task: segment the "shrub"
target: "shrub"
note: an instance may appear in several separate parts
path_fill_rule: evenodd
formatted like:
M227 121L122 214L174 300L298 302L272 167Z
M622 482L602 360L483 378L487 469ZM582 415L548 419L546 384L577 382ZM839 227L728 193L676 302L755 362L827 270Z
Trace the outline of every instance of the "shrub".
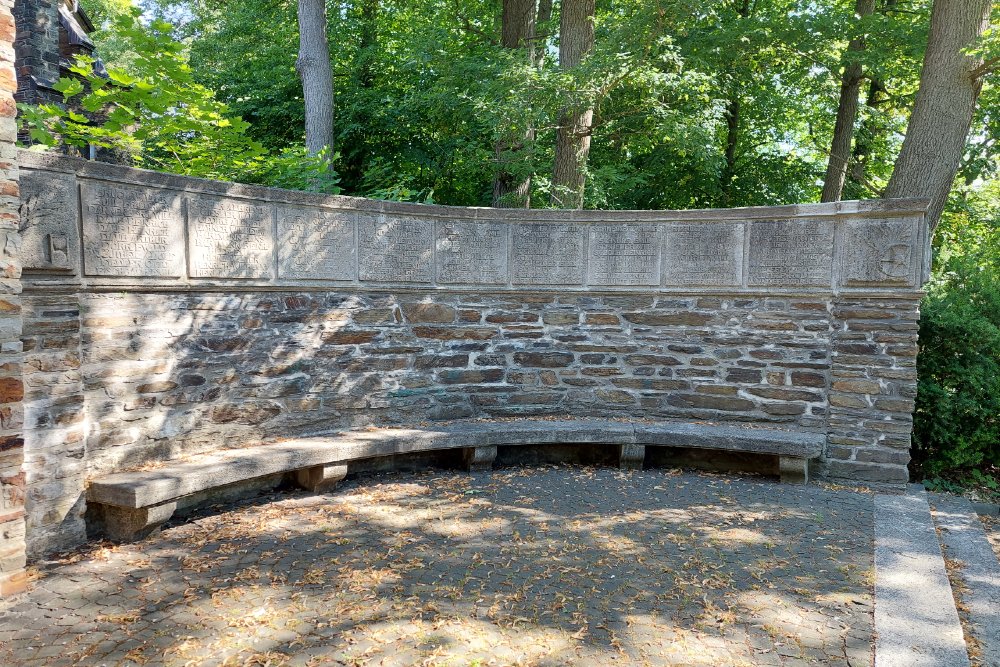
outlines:
M919 380L914 429L914 470L927 476L956 471L1000 465L1000 229L990 225L970 225L952 235L944 228L942 249L938 254L938 265L924 301L920 330Z

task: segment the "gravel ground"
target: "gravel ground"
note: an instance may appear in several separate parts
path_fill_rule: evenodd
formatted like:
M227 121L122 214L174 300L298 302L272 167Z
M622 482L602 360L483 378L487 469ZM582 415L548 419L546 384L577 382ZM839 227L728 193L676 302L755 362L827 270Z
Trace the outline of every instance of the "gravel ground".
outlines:
M484 667L488 665L870 665L872 648L873 496L818 486L797 487L746 478L656 470L628 473L602 468L505 468L485 477L446 472L377 475L350 481L328 495L282 494L235 505L131 545L99 545L41 568L31 593L0 605L0 665L456 665Z

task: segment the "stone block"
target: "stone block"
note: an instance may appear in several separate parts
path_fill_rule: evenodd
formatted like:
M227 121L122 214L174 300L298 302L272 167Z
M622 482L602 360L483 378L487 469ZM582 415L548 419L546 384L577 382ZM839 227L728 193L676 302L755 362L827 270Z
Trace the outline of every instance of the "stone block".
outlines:
M359 280L380 283L431 283L434 279L434 244L435 238L434 223L430 220L362 213L359 218L358 235Z
M471 472L488 472L492 470L493 464L497 454L497 446L483 446L481 447L467 447L463 449L463 460L467 470Z
M302 469L296 471L296 481L299 486L314 493L325 493L334 489L339 482L346 478L349 467L345 464L325 464Z
M630 443L618 445L619 453L619 468L623 470L642 470L645 456L645 446L640 444Z
M436 250L437 282L444 284L470 284L503 285L509 281L508 257L509 253L509 226L501 223L474 222L448 220L438 222L436 230Z
M104 505L100 508L105 531L111 540L119 542L131 542L143 539L159 529L161 525L171 518L177 507L176 502L169 502L157 505L135 508L122 507L111 505Z
M156 188L148 188L131 185L82 180L80 184L85 273L92 276L125 277L175 278L183 276L185 271L183 198L180 192Z
M830 287L832 279L833 241L833 223L828 219L792 219L788 220L756 220L750 223L749 246L749 264L747 281L749 286L805 286Z
M582 286L585 278L585 258L584 254L585 238L583 227L569 224L515 224L512 233L512 280L515 285Z
M283 279L306 280L353 281L357 279L357 262L356 239L357 213L352 211L334 211L308 207L282 205L277 207L278 277Z
M657 225L615 224L611 225L594 225L589 228L588 284L598 286L656 286L660 284L660 265L661 249L660 230Z
M917 285L920 257L915 240L918 234L919 217L891 218L867 218L847 221L845 228L845 244L841 257L841 284L850 287L863 287L893 285L902 286Z
M56 273L79 274L80 243L76 181L73 175L41 171L24 170L20 172L21 202L20 208L21 258L22 266L26 269Z
M780 478L783 483L802 484L808 483L808 471L809 463L808 459L785 456L779 456L779 464Z
M683 286L737 287L742 284L745 224L736 222L699 222L668 225L664 227L663 285L668 287Z
M188 198L190 271L193 278L207 278L271 280L274 276L274 246L272 206L263 202L200 195Z

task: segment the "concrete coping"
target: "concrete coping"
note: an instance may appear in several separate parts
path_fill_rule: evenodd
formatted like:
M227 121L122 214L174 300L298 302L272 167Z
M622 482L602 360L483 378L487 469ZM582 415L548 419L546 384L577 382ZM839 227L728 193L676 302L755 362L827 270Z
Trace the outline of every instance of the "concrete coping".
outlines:
M618 422L607 420L524 420L511 422L455 422L446 424L357 430L275 441L247 448L209 453L149 470L113 474L92 480L87 495L90 502L126 508L148 507L168 502L187 495L266 475L389 455L439 450L516 445L579 444L605 444L615 446L665 446L749 452L806 460L819 457L825 444L826 434L753 427L685 422L649 423Z

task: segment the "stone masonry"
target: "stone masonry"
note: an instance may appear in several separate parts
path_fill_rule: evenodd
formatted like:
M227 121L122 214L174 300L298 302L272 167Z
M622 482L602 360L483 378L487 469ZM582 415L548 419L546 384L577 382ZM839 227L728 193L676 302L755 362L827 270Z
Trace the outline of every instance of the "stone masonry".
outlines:
M18 202L19 196L14 93L17 86L14 65L13 45L15 29L12 13L12 0L0 0L0 597L16 594L25 588L25 511L26 477L23 466L24 450L22 407L23 390L22 379L20 278L21 274Z
M525 211L436 207L324 196L214 182L22 152L22 230L26 271L24 335L28 546L34 556L70 546L85 539L83 491L89 478L223 447L248 446L269 438L328 432L339 428L475 418L564 417L725 422L826 434L828 444L819 466L829 478L901 486L906 480L914 393L917 324L927 240L922 201L880 201L720 211L657 212Z
M60 76L60 26L59 7L64 0L14 0L14 11L17 27L15 47L17 59L18 77L17 97L19 102L35 104L60 100L62 96L52 88Z

